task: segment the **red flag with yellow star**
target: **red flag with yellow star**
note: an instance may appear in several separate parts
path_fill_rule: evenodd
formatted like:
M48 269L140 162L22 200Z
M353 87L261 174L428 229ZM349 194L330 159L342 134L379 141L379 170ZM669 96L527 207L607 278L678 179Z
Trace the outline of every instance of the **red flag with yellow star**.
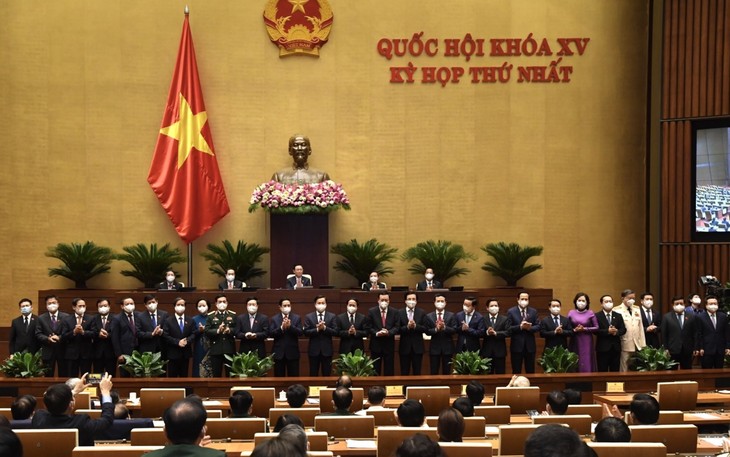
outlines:
M196 60L187 13L184 21L179 51L161 127L147 179L180 236L186 243L190 243L205 233L230 211L218 166L199 79Z

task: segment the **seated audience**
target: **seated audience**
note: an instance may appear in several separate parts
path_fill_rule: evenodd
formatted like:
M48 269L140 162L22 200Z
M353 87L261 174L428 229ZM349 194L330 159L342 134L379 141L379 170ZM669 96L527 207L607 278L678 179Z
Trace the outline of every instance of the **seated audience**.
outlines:
M567 399L569 405L574 405L582 403L582 396L580 391L573 389L568 388L563 390L563 393Z
M31 419L35 411L37 403L35 396L31 395L24 395L15 399L11 405L11 415L13 420L24 420Z
M547 401L545 415L563 415L566 413L568 406L568 400L562 391L554 390L549 393L547 397Z
M346 374L342 374L338 379L336 383L335 387L345 387L349 389L353 388L352 387L352 380L350 376Z
M297 426L304 427L303 421L297 416L292 414L283 414L278 418L273 430L273 432L277 433L281 431L285 427L292 424Z
M510 381L507 386L508 387L530 387L530 383L529 379L524 376L517 375L513 375Z
M529 436L525 442L524 451L524 457L563 457L567 456L580 457L586 457L592 455L590 448L584 443L576 432L567 427L557 424L546 424L539 427L532 433Z
M335 412L324 414L327 415L351 415L354 414L348 410L352 404L353 399L353 395L350 389L343 387L337 387L332 393L332 403L335 409Z
M295 384L288 387L286 392L286 396L287 402L291 408L300 408L305 402L307 398L308 394L307 388L300 384Z
M303 427L295 424L289 424L281 429L279 433L279 438L290 442L296 447L297 451L303 454L306 454L309 448L308 438Z
M624 421L614 417L605 417L598 422L595 428L594 439L597 442L631 442L631 433L629 427Z
M185 456L208 457L225 457L225 451L200 446L205 437L205 423L207 419L207 413L202 404L187 398L176 402L166 410L163 416L165 433L169 442L164 448L147 453L144 457L181 457Z
M428 436L418 433L404 440L395 452L395 457L444 457L442 450L438 443L433 441Z
M461 413L462 417L474 417L474 407L469 399L463 397L459 397L454 400L452 407L457 410Z
M298 449L292 442L286 439L281 439L280 436L272 439L264 441L254 448L251 454L251 457L306 457L306 452L302 453Z
M23 449L21 441L15 433L8 427L0 427L0 456L7 457L23 457Z
M456 408L447 408L442 411L439 416L437 425L438 439L439 442L462 442L465 426L464 419L461 413Z
M230 418L249 418L256 417L251 415L253 400L252 394L246 390L236 390L229 398L229 404L231 411Z
M425 409L422 403L413 399L407 399L398 406L396 414L399 424L404 427L422 427L425 420Z
M385 409L384 405L386 396L386 390L381 386L373 386L368 389L367 397L367 401L370 409Z
M466 389L466 396L471 402L473 406L480 406L484 398L485 390L483 385L479 381L473 380L467 384Z
M647 394L635 394L629 407L631 419L631 423L639 425L652 425L657 423L659 419L660 405L656 398Z
M125 405L121 403L118 403L114 405L114 419L117 420L121 420L130 419L130 413L128 409Z

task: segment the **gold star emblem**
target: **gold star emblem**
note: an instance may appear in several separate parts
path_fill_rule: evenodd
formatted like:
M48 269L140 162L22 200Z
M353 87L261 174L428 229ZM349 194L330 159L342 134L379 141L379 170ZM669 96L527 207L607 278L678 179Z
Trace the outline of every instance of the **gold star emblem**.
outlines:
M310 0L288 0L291 5L292 3L292 9L290 14L292 14L298 10L299 10L304 14L306 14L304 7L304 5Z
M179 102L179 120L171 125L162 128L159 133L178 140L178 169L180 169L190 154L192 148L207 154L214 155L205 138L202 136L201 131L207 121L207 114L204 110L194 115L190 106L181 92Z

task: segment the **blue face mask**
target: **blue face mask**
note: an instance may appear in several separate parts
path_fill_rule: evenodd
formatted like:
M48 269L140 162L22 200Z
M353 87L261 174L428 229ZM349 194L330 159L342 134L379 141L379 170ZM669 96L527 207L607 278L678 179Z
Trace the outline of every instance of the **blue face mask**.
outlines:
M32 307L28 306L22 306L20 309L22 314L24 315L28 315L31 313Z

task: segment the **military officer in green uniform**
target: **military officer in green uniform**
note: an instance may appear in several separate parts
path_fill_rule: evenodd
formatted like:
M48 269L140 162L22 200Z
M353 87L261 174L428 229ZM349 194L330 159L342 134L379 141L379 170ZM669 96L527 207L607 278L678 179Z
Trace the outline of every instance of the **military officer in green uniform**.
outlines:
M218 295L215 300L216 310L208 315L205 327L205 333L210 342L210 349L208 354L211 364L211 376L216 377L222 376L225 360L225 354L235 354L236 315L235 312L227 310L228 303L225 295ZM226 375L228 371L226 368Z

